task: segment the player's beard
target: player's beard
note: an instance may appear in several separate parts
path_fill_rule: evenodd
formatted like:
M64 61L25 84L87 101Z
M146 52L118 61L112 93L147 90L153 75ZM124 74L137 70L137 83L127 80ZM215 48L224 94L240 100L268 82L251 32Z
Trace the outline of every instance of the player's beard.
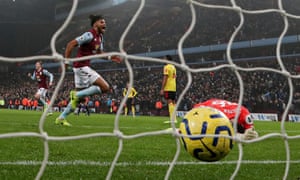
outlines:
M104 34L105 32L105 28L101 27L99 27L97 28L99 33Z

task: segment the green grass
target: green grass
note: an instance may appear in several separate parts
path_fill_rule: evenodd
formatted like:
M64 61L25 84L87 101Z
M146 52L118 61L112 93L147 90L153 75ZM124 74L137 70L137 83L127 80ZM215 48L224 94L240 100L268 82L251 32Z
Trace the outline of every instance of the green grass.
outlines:
M77 140L59 141L49 141L49 162L41 179L105 179L118 148L119 139L116 137L96 137ZM158 135L154 136L146 136L133 139L125 139L123 142L123 149L117 165L113 173L112 179L128 179L132 180L149 179L163 179L169 167L167 163L172 161L176 151L176 145L175 138L171 135ZM0 180L30 179L34 179L39 171L40 164L43 159L44 148L42 139L35 137L15 137L11 138L0 138ZM243 145L244 158L242 159L249 163L243 163L235 179L245 180L246 179L256 180L267 179L282 179L284 174L286 155L284 142L282 138L278 137L273 137L259 142ZM203 163L194 159L181 148L180 155L176 165L171 174L170 179L190 179L204 180L229 179L236 168L236 160L238 159L239 149L236 144L230 154L218 163ZM55 137L79 135L94 133L113 133L115 115L104 115L106 114L86 116L82 114L80 116L70 115L68 120L72 123L73 127L64 127L55 125L54 120L58 113L53 116L47 118L44 125L44 129L50 137ZM21 132L39 132L39 120L41 112L6 110L0 109L0 136L6 133ZM162 123L168 117L159 117L139 116L135 118L121 116L119 124L123 134L128 135L165 129L170 126ZM289 140L292 162L290 166L288 179L295 180L300 178L300 139ZM280 132L280 123L276 122L256 122L256 130L262 135L269 133ZM288 135L300 135L300 123L287 123L285 125ZM25 162L22 164L17 164L21 162Z

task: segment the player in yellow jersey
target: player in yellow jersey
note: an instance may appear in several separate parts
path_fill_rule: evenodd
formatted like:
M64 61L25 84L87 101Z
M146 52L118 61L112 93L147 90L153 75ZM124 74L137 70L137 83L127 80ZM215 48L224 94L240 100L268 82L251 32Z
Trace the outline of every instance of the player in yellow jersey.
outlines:
M172 64L166 64L163 69L163 76L162 85L160 93L160 95L165 96L163 97L167 100L169 113L170 120L172 120L172 115L174 111L175 107L176 93L176 69L174 65ZM171 61L172 59L173 58L169 55L167 55L163 58ZM172 121L165 121L165 123L169 123ZM176 124L176 117L175 117L174 120Z
M137 94L137 92L134 87L132 87L129 95L128 96L128 97L125 108L125 116L127 116L128 112L128 108L132 107L131 108L131 112L133 117L135 117L135 97ZM128 82L126 88L123 89L123 96L125 97L127 93L129 85Z

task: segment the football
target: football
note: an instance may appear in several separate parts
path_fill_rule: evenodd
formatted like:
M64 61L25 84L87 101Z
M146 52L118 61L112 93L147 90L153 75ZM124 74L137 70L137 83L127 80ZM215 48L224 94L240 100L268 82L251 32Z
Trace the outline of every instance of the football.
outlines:
M217 161L223 158L230 152L233 147L233 140L228 137L234 136L234 131L232 125L230 121L225 114L216 109L208 107L202 106L201 107L195 108L189 111L184 117L180 125L179 132L182 136L181 141L184 147L187 152L198 160L210 162Z

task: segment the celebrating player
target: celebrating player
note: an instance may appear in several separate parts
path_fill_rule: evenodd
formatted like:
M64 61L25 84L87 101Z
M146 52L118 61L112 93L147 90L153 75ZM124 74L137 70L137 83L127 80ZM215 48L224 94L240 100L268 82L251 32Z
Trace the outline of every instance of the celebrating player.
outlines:
M35 69L33 73L34 74L28 73L29 78L30 76L32 80L36 80L38 83L38 89L35 95L34 95L37 100L43 104L45 110L48 106L48 105L46 101L46 97L48 88L49 87L53 85L53 74L51 73L47 70L42 67L42 63L41 61L37 61L35 64ZM52 115L52 111L51 110L47 111L49 112L48 115ZM49 78L49 82L48 82L47 78Z
M238 136L243 140L249 140L254 139L258 137L258 133L254 130L254 126L253 121L248 110L248 109L243 106L241 106L240 113L238 117L237 128ZM232 121L234 120L236 114L236 110L239 104L228 101L219 99L211 99L204 102L194 105L194 109L200 106L206 106L214 108L219 110L222 112Z
M129 95L128 96L128 97L125 108L125 116L127 116L128 112L128 108L131 108L131 112L133 117L135 117L135 97L137 94L137 92L134 87L132 87ZM127 87L123 89L123 96L125 97L127 93L129 85L127 82Z
M166 64L163 69L163 75L162 86L160 91L160 95L165 97L164 98L167 100L169 113L170 121L165 121L165 123L170 123L172 119L171 118L175 108L176 92L176 69L174 65L172 64ZM167 55L163 58L171 61L172 59L173 58L169 55ZM175 118L175 122L177 122L176 120Z
M66 119L67 115L71 113L77 106L80 101L86 96L108 92L110 88L108 83L95 71L90 67L90 60L86 60L82 61L74 62L73 65L74 79L76 91L70 91L70 97L71 101L65 109L58 118L57 117L55 123L67 126L71 125ZM79 46L77 53L77 57L87 56L97 54L103 53L103 35L106 30L106 22L104 18L100 15L90 15L91 29L84 33L80 36L70 41L67 45L65 52L65 58L70 58L72 52L75 47ZM121 58L118 56L109 57L107 58L116 62L121 62Z

